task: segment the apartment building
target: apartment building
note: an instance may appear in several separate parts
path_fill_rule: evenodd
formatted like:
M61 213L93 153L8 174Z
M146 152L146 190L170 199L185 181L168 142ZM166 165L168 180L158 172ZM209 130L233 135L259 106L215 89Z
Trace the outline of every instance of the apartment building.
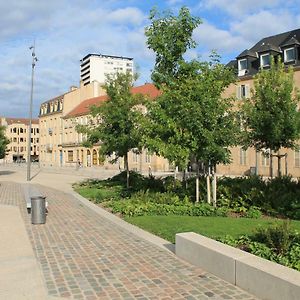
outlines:
M9 163L14 162L20 162L27 161L28 153L28 141L29 119L21 118L16 118L0 117L0 124L5 127L5 133L10 142L7 146L7 154L4 160ZM39 155L39 119L32 119L31 138L31 143L30 156L32 161L38 159Z
M40 162L42 166L63 166L65 161L67 160L65 156L67 154L63 151L62 146L65 142L65 133L69 129L63 121L63 117L84 100L101 95L104 95L104 91L100 83L93 81L93 82L85 86L81 83L80 87L72 86L69 91L61 95L42 103L40 107L39 122L40 120Z
M257 42L252 48L244 50L235 59L227 65L235 69L238 79L237 83L230 85L223 96L234 96L240 101L247 101L251 96L251 90L254 86L253 81L253 76L258 73L261 69L268 69L270 65L271 56L273 56L276 63L279 57L286 66L292 66L294 70L294 85L300 89L300 29L295 30L264 38ZM266 176L270 175L270 158L261 152L257 154L253 148L245 150L240 147L231 148L232 158L232 163L228 165L221 165L217 166L217 173L222 174L242 175L251 173L255 173ZM281 166L282 172L284 175L286 171L296 177L300 177L300 150L280 149L280 155L286 155L281 160ZM277 171L277 158L273 157L273 163L274 175Z
M105 157L105 160L102 160L99 151L101 146L100 144L94 145L91 149L83 147L82 143L86 138L83 134L76 132L76 125L79 124L84 125L89 124L94 121L90 115L90 107L94 105L100 105L107 100L107 96L103 94L103 96L91 98L84 101L77 106L62 118L65 130L63 132L63 137L62 150L65 155L65 159L64 164L71 166L76 164L79 160L83 167L101 166L107 169L124 169L124 162L122 158L119 158L114 164L110 161L116 158L113 154L111 157ZM140 171L164 171L168 171L170 167L168 160L165 159L154 154L150 154L146 149L138 154L131 150L129 154L129 166L131 170ZM134 94L141 94L153 99L157 97L160 93L153 84L146 84L141 86L133 87L131 92Z
M133 58L127 57L109 55L95 54L88 54L81 60L80 71L80 78L84 85L87 85L94 81L98 81L99 83L104 84L108 75L112 75L118 73L129 73L133 74Z

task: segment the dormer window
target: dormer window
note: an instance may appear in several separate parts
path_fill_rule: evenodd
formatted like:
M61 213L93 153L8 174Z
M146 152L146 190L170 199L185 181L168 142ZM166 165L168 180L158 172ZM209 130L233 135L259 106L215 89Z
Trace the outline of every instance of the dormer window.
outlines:
M261 67L266 67L270 66L270 54L268 53L266 54L262 54L260 57L260 63Z
M240 71L247 70L248 68L247 59L240 59L238 62L238 70Z
M284 62L290 62L295 61L295 48L293 47L291 48L285 49L284 52Z

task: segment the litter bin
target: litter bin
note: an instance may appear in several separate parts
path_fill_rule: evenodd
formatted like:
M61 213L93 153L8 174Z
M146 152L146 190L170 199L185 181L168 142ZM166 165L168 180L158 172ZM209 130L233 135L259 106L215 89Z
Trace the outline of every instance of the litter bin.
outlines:
M31 197L31 223L34 224L45 224L46 222L46 213L45 198L47 198L42 196L39 196L35 197Z

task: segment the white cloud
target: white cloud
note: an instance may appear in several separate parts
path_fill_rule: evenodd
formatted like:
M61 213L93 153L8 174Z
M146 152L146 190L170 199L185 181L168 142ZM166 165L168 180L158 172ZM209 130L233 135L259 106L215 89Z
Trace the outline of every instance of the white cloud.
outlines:
M217 52L221 54L225 54L242 48L248 43L242 36L238 35L234 35L229 31L219 29L212 25L206 22L197 27L194 33L195 39L200 47L205 49L212 50L217 50Z
M42 13L38 15L38 9L34 11L35 16L30 27L25 22L30 18L32 11L29 6L23 10L24 18L13 14L6 22L17 23L14 30L7 32L5 36L0 34L0 38L8 37L0 50L0 58L3 63L0 70L0 75L2 79L0 95L0 102L2 113L21 116L27 111L30 90L31 56L28 48L32 43L34 35L36 39L36 53L39 59L35 72L34 100L36 104L34 110L37 115L40 103L67 91L70 85L79 84L80 75L79 60L88 53L99 53L121 55L134 57L136 62L142 65L144 61L153 59L145 44L144 29L145 16L142 11L134 7L128 7L113 9L101 6L95 8L84 5L77 0L70 5L65 5L63 10L49 7L48 16ZM45 28L38 27L41 22L49 23ZM145 74L149 75L146 70L142 70ZM17 29L20 25L24 29Z
M272 8L277 7L280 2L283 2L280 0L250 0L252 1L246 0L234 0L236 1L228 0L205 0L200 3L199 7L202 8L209 9L213 9L217 8L222 10L226 12L231 15L233 15L237 17L242 17L246 14L250 14L261 9L268 8Z
M242 20L237 22L233 22L230 26L231 32L237 34L254 43L259 41L259 39L272 35L281 33L289 30L296 29L300 24L298 17L298 21L293 15L286 11L279 11L276 13L272 13L268 11L261 11L259 13L247 16Z
M128 24L129 23L135 25L139 25L145 20L145 16L139 9L132 7L128 7L123 9L118 9L114 11L113 11L107 16L108 21L118 23L124 23Z

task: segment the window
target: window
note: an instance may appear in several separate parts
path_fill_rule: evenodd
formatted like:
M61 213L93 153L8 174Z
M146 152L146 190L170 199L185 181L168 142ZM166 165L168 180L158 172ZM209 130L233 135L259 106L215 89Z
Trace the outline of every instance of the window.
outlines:
M250 86L247 84L243 84L245 85L241 85L237 86L237 99L242 99L249 98L250 96Z
M293 48L287 48L289 49L285 49L284 52L284 62L290 62L295 60L295 49Z
M270 164L270 153L269 151L265 151L261 153L261 165L265 167L269 166Z
M240 71L248 69L247 59L242 59L238 61L238 70Z
M260 59L261 63L261 67L266 67L270 65L270 54L265 54L261 55Z
M245 150L242 148L240 148L240 165L246 165L247 159L247 150Z
M138 161L138 157L140 156L136 153L134 152L131 154L133 154L132 158L133 162L137 163Z
M68 160L69 162L73 162L73 151L68 151Z
M146 164L147 163L151 163L151 156L149 152L147 151L146 150L145 159Z

